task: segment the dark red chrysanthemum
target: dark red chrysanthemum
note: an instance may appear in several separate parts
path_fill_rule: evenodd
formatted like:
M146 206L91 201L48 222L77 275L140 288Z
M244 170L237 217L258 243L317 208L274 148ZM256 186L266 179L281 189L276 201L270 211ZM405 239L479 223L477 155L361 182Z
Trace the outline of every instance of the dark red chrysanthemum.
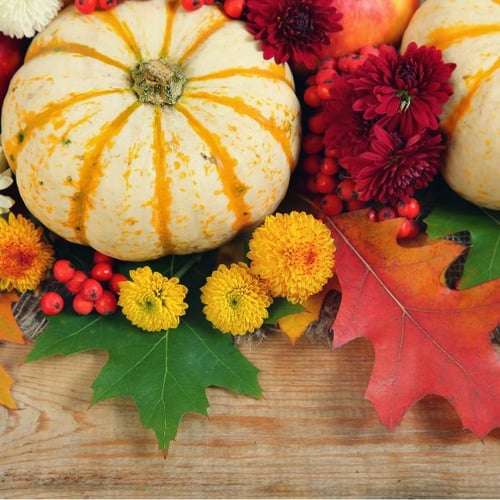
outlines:
M405 55L399 55L393 46L381 46L379 56L370 56L362 67L350 77L350 82L359 96L352 106L355 111L362 112L365 119L373 120L383 116L399 121L399 128L405 136L413 135L423 128L438 129L438 117L442 111L442 104L446 102L454 90L448 81L456 64L443 62L441 51L433 47L423 46L419 47L413 42L408 45Z
M332 84L335 88L332 98L324 103L324 114L326 127L323 140L325 148L338 150L339 160L344 167L349 168L345 158L353 156L357 156L366 150L368 146L368 140L373 123L373 121L365 120L362 113L353 111L352 107L355 97L352 84L350 84L347 78L338 74L334 74L332 78Z
M360 199L367 201L377 201L394 205L400 200L409 198L417 191L428 186L437 174L445 148L444 140L440 133L423 131L406 138L397 131L388 131L377 123L373 126L369 150L356 157L351 158L350 165L350 172L355 182Z
M292 62L302 64L311 69L315 67L317 60L325 46L330 43L329 34L343 29L339 23L342 16L332 4L331 0L248 0L246 4L247 13L246 18L247 29L253 34L256 40L260 40L264 58L269 59L274 58L277 63Z

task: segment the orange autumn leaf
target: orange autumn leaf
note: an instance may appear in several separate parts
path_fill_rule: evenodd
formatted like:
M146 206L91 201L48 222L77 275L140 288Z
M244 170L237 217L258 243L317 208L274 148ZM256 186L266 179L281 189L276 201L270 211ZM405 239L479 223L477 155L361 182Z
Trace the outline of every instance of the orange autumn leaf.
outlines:
M11 395L10 388L14 381L2 366L0 364L0 404L10 409L15 409L17 408L16 404Z
M0 340L17 344L24 344L25 342L22 331L19 327L17 322L12 312L11 307L12 303L17 302L19 296L14 292L2 292L0 295Z
M411 405L428 394L441 395L452 404L465 426L481 437L500 425L500 359L489 339L489 334L500 322L500 278L462 291L453 290L444 285L444 274L447 268L463 251L462 247L450 241L436 240L418 246L404 247L398 244L396 236L402 220L397 219L376 223L370 222L364 210L335 217L329 221L336 244L336 272L342 289L342 300L334 324L334 349L356 338L365 337L372 342L375 352L375 360L366 396L374 405L382 422L390 428L398 425Z

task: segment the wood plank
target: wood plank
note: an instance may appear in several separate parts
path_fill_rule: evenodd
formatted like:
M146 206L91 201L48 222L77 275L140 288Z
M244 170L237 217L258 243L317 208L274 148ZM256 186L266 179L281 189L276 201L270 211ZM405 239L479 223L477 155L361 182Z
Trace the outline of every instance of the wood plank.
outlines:
M500 497L500 429L495 430L482 442L462 426L452 407L440 397L427 397L412 408L397 429L390 431L380 424L374 408L364 397L373 361L373 351L368 341L358 340L334 352L321 343L302 339L293 348L283 336L275 334L260 343L244 344L242 350L262 371L259 377L264 393L263 399L245 398L217 388L207 390L210 403L209 418L187 414L166 458L160 452L152 432L143 429L133 403L127 399L115 399L89 407L91 384L106 359L105 353L87 353L22 364L31 346L0 345L0 362L17 381L12 391L20 409L12 411L0 407L0 498L63 498L74 497L139 498L192 497L231 498L254 497L453 497L484 498Z

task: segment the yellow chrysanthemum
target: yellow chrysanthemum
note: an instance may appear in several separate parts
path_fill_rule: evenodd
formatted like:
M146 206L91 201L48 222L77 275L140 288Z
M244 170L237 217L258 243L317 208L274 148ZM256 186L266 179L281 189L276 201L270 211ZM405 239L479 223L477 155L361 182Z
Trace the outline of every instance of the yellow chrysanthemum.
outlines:
M289 214L278 214L267 217L263 224L255 230L249 243L248 257L251 261L250 267L252 271L266 281L273 297L286 297L290 302L299 303L321 290L333 273L335 246L330 231L324 223L307 213L294 211Z
M184 315L188 306L184 301L188 290L185 286L181 285L176 277L168 278L157 272L153 272L149 266L146 266L130 271L131 280L121 282L118 303L122 308L122 312L132 324L146 331L155 332L178 327L180 320L180 316Z
M204 314L214 327L225 333L229 333L233 335L243 335L262 326L264 319L268 317L267 307L273 302L264 283L260 278L251 273L247 265L243 263L233 264L228 268L225 264L221 264L207 279L206 283L201 289L201 302L206 305L203 309Z
M31 221L20 215L16 216L10 212L8 219L0 218L0 289L9 291L16 290L21 293L36 289L45 276L53 261L53 248L42 240L43 229L34 225Z

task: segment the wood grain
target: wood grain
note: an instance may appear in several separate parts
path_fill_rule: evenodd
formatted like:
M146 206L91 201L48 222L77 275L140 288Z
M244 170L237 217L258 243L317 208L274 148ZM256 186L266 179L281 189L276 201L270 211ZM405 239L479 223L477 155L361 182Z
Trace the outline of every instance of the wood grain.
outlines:
M493 432L482 442L463 427L451 406L439 397L427 397L412 408L397 429L390 431L381 425L373 406L363 397L373 361L373 350L368 342L359 339L332 353L324 344L301 339L294 348L282 335L272 335L259 344L245 344L240 349L262 370L259 379L264 391L263 399L243 397L215 387L207 392L210 402L209 418L196 415L186 415L166 459L159 450L153 432L142 429L134 404L129 399L115 399L89 407L92 382L107 358L104 353L89 353L48 359L28 364L22 363L31 346L0 345L0 361L17 381L12 391L20 409L11 412L0 407L0 497L11 498L233 498L418 497L491 498L500 496L500 428Z

